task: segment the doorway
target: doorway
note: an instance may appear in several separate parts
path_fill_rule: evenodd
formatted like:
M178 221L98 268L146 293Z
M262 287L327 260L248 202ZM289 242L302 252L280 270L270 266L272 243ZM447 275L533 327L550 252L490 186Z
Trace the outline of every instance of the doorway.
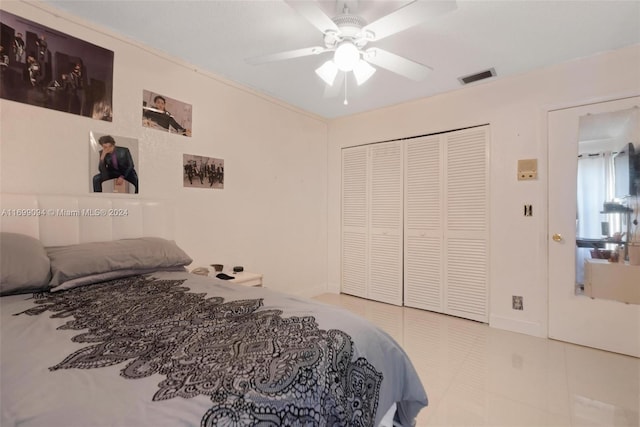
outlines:
M599 269L603 288L608 291L624 281L618 277L619 271L640 288L640 266L630 266L626 252L622 251L622 262L614 264L607 259L592 260L629 245L624 241L639 230L630 226L637 201L637 195L616 194L613 158L629 142L640 147L640 96L551 111L548 114L549 215L548 230L549 312L549 337L555 339L614 352L640 357L640 305L624 298L594 297L590 287L593 265ZM585 176L585 171L596 170L599 176L591 175ZM601 159L593 162L578 159L582 152L583 158ZM620 211L609 215L608 207ZM617 130L610 125L614 122L618 124Z

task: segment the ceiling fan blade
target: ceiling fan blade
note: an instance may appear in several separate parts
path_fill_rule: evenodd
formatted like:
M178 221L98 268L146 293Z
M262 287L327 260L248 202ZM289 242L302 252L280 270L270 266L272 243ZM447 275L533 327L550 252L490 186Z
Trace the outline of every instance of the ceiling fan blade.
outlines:
M333 85L332 86L328 85L325 85L324 98L333 98L338 96L344 88L344 81L346 73L341 71L337 75Z
M414 0L414 1L379 19L365 26L362 30L366 32L371 32L373 36L372 40L378 40L400 32L424 22L431 18L454 10L457 8L455 0L436 0L432 1Z
M255 65L277 61L297 58L306 56L315 55L328 51L329 49L323 47L315 46L317 47L312 47L293 50L287 51L266 55L250 58L245 60L248 64Z
M328 31L338 32L339 30L337 26L330 17L323 12L315 1L303 0L285 0L285 2L297 12L304 17L324 34Z
M365 60L373 64L386 69L395 73L416 81L421 81L433 70L429 67L415 62L382 49L376 48L371 48L366 50L364 57Z

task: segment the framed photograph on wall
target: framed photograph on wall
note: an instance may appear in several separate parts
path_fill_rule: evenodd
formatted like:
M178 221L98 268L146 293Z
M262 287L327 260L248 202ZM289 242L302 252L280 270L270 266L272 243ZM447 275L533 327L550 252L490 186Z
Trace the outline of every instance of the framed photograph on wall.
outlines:
M0 55L0 98L106 121L112 121L112 99L114 52L2 10L0 10L0 36L2 51Z
M139 193L139 179L137 167L138 163L138 139L95 132L90 132L89 137L90 146L89 171L90 191L96 193Z
M190 137L192 124L192 106L188 104L163 95L146 90L143 90L142 121L142 126L161 130L166 132L175 133Z
M183 187L224 189L224 160L215 158L188 154L183 154Z

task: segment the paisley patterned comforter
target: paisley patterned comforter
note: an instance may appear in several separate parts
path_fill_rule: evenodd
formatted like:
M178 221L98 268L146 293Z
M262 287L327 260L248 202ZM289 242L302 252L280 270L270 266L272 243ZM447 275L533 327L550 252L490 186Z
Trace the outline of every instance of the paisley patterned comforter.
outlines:
M425 392L406 354L388 335L355 315L337 308L259 288L248 288L205 277L165 272L110 281L51 294L2 297L1 302L1 354L0 365L2 426L343 426L376 426L393 403L398 403L398 418L406 426L426 403Z

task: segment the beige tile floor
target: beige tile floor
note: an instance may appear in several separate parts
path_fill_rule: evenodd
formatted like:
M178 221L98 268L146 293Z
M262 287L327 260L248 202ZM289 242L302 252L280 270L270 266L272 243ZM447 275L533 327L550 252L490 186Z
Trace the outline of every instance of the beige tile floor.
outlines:
M320 301L340 306L366 318L390 334L408 353L424 385L430 400L430 405L419 413L417 426L640 426L640 359L556 341L491 328L484 324L421 310L384 304L344 295L324 294L314 298Z

